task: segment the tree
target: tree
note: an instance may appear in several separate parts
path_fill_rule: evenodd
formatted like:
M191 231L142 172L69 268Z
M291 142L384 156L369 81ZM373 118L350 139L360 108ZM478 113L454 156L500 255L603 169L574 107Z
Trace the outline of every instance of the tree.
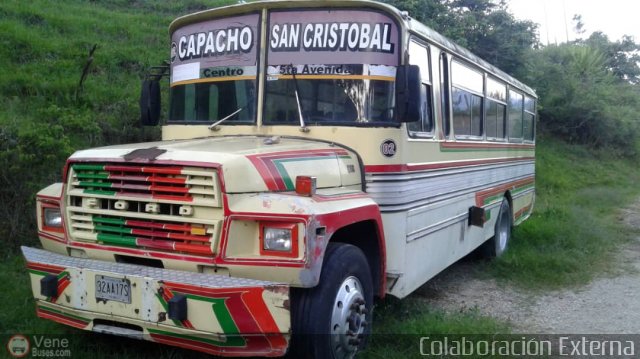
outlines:
M388 0L386 1L402 10L408 11L409 15L431 27L477 55L495 65L510 74L517 75L521 73L526 61L527 50L537 47L539 43L536 32L537 25L532 22L515 19L509 12L505 1L483 0Z
M559 136L570 142L586 144L598 148L609 148L623 155L636 155L636 143L640 137L640 126L637 115L640 111L640 97L634 85L618 79L608 67L609 59L605 53L598 49L585 44L570 43L558 45L551 45L532 53L531 60L529 64L527 78L536 87L540 100L539 110L541 130Z
M635 43L632 37L627 35L623 36L621 40L613 42L602 32L593 32L588 39L579 42L597 49L603 53L606 58L606 67L618 78L622 80L627 81L633 84L640 84L640 68L638 64L640 61L640 45Z

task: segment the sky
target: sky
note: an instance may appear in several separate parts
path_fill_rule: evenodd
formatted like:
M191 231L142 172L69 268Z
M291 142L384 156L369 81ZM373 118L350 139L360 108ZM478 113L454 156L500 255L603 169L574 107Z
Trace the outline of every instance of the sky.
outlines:
M578 36L574 30L574 23L572 19L575 14L581 14L585 32L583 38L588 37L592 32L601 31L607 35L612 41L621 39L623 35L632 35L636 42L640 42L640 23L638 19L640 12L640 1L636 0L506 0L510 11L517 19L531 20L539 24L539 39L543 44L564 42L568 40L575 40Z

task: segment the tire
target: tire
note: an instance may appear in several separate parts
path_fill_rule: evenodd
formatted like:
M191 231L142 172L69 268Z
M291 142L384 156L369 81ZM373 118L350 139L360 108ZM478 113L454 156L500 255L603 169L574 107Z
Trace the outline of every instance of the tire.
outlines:
M497 220L495 225L494 236L484 243L481 249L484 257L491 258L500 257L507 249L511 239L512 221L511 211L509 203L507 199L503 198Z
M373 284L367 259L361 250L353 245L342 243L329 243L326 250L319 283L316 287L307 289L292 288L292 327L293 333L291 357L318 358L351 358L360 350L364 349L371 329L373 302Z

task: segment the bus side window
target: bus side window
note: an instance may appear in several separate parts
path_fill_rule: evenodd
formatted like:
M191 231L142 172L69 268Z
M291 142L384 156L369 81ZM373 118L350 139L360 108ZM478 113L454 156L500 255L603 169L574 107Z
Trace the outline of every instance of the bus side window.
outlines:
M486 83L486 88L485 129L487 140L504 140L506 136L506 99L507 93L506 84L496 80L491 77L488 77Z
M482 73L466 65L454 60L451 67L452 89L452 98L451 96L454 130L455 137L472 137L477 138L482 136L483 132L482 123L483 116L482 109L484 86L484 78Z
M434 129L431 100L432 94L429 47L412 40L409 46L409 63L420 67L422 79L421 94L421 121L408 123L408 128L412 137L419 136L432 135Z
M535 100L525 95L524 106L523 131L524 141L534 141L535 137Z
M523 134L523 97L524 97L521 93L517 92L512 89L509 89L509 116L508 120L509 126L509 138L510 142L522 142Z

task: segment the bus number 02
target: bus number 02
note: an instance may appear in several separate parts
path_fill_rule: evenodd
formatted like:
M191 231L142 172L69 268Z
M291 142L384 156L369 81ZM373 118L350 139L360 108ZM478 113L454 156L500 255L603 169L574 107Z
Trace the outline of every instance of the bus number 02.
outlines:
M389 139L386 139L381 145L380 149L382 154L386 157L393 157L395 154L397 149L396 144L393 140Z

